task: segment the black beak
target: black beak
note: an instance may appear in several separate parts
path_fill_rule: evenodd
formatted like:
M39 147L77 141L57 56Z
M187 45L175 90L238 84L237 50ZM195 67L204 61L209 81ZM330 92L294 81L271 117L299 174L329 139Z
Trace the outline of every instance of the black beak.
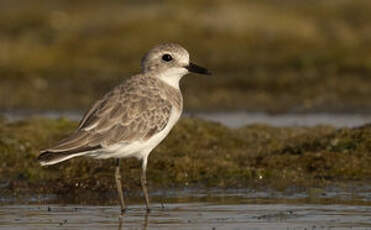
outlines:
M211 72L205 68L197 65L193 63L189 63L189 65L185 67L189 72L202 74L207 75L211 75Z

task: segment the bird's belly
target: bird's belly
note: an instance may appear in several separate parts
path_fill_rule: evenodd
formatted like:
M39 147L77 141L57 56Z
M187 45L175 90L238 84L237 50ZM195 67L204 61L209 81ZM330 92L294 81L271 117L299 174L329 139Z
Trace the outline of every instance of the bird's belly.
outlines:
M120 158L135 157L139 159L143 159L144 157L148 156L151 151L167 136L175 124L180 118L181 112L175 109L173 109L172 113L166 126L163 130L144 141L134 141L130 143L124 142L115 144L106 148L105 151L107 153L94 156L97 158Z

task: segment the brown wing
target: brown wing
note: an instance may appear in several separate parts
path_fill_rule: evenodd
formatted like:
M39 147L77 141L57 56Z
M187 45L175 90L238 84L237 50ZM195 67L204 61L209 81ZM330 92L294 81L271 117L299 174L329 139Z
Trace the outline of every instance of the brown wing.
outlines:
M70 136L63 140L54 147L45 150L49 152L64 152L75 153L85 149L102 147L111 145L120 142L129 142L145 140L164 129L169 119L172 107L171 103L167 101L157 88L144 85L139 86L144 81L130 81L116 88L104 96L104 98L93 105L91 109L86 113L79 125L78 129Z
M172 105L163 99L159 94L149 93L145 95L139 95L127 93L121 100L117 99L115 104L105 103L100 110L99 108L86 119L86 121L80 125L79 132L89 132L89 143L98 143L104 146L108 146L120 142L128 142L144 140L148 139L151 135L163 130L169 119L171 111Z

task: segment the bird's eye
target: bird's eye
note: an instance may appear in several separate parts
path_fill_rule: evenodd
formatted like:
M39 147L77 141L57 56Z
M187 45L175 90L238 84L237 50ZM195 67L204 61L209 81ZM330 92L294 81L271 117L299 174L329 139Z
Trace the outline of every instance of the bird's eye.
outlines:
M169 62L173 59L171 55L169 54L165 54L162 56L162 60L167 61L165 62Z

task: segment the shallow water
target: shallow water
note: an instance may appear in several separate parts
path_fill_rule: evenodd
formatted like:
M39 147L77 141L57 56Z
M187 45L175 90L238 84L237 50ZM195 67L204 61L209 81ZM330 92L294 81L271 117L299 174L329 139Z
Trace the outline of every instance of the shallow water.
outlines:
M118 207L115 195L100 201L86 195L87 200L79 200L77 205L70 199L61 200L66 196L45 195L28 197L22 196L23 200L3 199L0 205L0 229L18 230L25 229L144 229L206 229L210 230L235 229L252 229L256 230L275 229L294 230L341 229L371 229L371 219L370 190L369 186L349 186L352 190L336 187L330 187L314 191L300 192L294 190L281 192L266 189L262 191L258 191L247 189L240 189L223 191L219 189L194 189L162 191L152 192L151 196L153 200L151 214L146 214L142 196L127 196L128 210L121 218ZM82 202L89 205L81 205Z
M120 219L118 206L43 205L16 205L0 206L0 229L18 230L23 229L119 229L203 229L207 230L236 229L283 229L288 230L293 229L371 229L371 206L333 205L310 205L304 204L298 205L276 204L236 204L214 203L173 203L161 208L160 204L154 204L154 208L149 215L145 215L144 206L138 205L132 205L124 216Z
M237 128L246 125L260 123L275 126L305 126L328 125L336 127L357 127L371 122L371 114L358 114L338 113L334 114L330 113L307 113L303 114L297 113L275 114L276 115L260 112L223 112L201 113L189 113L185 112L184 116L201 118L207 120L218 122L232 128ZM50 111L39 112L25 111L2 111L0 114L4 116L11 121L15 121L37 116L38 117L56 118L65 117L77 121L81 119L84 113L73 111L58 112Z
M225 125L233 128L237 128L245 125L258 123L281 127L284 126L304 126L329 125L340 128L341 127L355 127L363 125L371 122L371 114L342 114L320 113L310 113L300 114L292 113L271 115L266 113L256 112L219 112L215 113L198 113L194 116L209 120L219 122Z

